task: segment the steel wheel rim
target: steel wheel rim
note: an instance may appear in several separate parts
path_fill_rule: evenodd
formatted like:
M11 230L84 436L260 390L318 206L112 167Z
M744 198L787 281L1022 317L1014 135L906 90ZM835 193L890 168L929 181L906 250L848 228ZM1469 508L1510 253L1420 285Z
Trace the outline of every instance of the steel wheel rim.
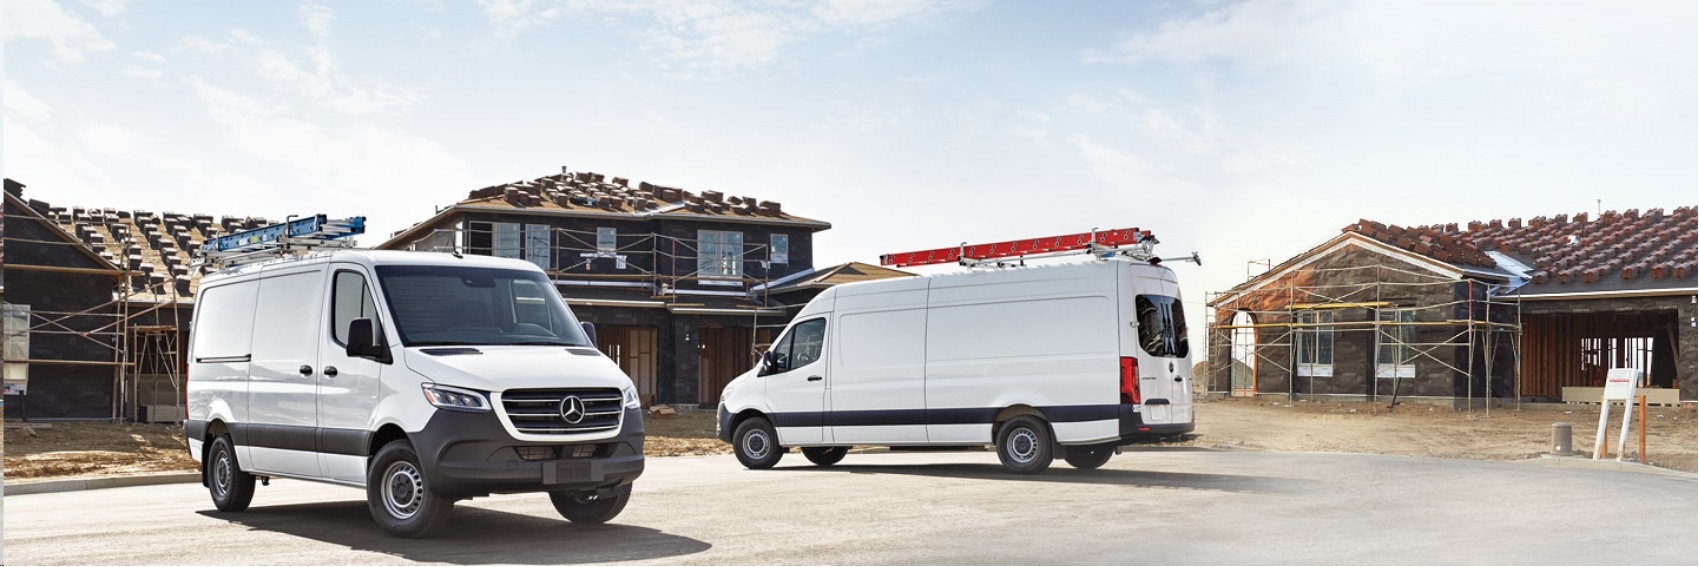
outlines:
M229 493L231 485L231 461L228 451L220 450L214 464L213 471L213 487L217 495L221 498Z
M1038 451L1038 444L1036 432L1024 427L1016 430L1010 435L1006 452L1014 461L1021 463L1027 463L1032 461L1036 458Z
M752 458L758 460L764 458L768 454L771 449L771 444L765 431L757 429L750 432L744 439L743 446L744 452Z
M418 513L423 501L425 487L422 477L415 466L407 462L398 462L390 465L383 475L382 495L386 509L392 516L403 520L410 519Z

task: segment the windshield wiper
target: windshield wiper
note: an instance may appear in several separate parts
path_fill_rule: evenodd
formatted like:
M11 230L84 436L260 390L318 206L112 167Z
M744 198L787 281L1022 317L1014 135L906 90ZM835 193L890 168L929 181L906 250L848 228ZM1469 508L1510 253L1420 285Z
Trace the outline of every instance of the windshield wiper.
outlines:
M575 347L586 346L573 343L565 343L554 341L521 341L523 342L504 343L506 344L520 346L552 346Z
M422 341L418 342L412 342L406 346L474 346L487 345L487 343L482 343L459 341Z

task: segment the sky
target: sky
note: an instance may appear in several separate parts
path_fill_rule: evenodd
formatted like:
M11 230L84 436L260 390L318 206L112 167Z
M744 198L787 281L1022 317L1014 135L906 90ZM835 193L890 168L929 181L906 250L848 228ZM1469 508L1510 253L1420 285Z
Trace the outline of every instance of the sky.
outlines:
M1202 255L1204 265L1176 264L1193 329L1202 330L1203 296L1246 280L1251 261L1293 257L1361 218L1406 225L1690 205L1699 202L1699 10L1694 2L1205 1L1081 2L958 0L765 1L437 0L217 2L194 0L5 0L3 124L0 170L28 186L25 196L68 205L279 218L316 213L368 217L370 246L480 188L572 170L781 201L787 212L834 223L814 240L817 265L876 260L884 253L1130 227L1152 230L1165 256Z

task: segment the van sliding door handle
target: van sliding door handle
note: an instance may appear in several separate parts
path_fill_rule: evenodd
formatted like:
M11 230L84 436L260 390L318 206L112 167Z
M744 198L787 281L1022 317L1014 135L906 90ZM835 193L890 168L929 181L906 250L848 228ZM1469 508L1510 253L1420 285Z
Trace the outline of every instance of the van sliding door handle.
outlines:
M306 376L310 376L313 372L313 368L307 365L301 365L298 370L301 375Z
M815 376L809 376L806 381L819 381L823 380L823 377L817 375Z
M333 366L325 366L322 372L324 376L328 377L333 378L338 375L338 370Z

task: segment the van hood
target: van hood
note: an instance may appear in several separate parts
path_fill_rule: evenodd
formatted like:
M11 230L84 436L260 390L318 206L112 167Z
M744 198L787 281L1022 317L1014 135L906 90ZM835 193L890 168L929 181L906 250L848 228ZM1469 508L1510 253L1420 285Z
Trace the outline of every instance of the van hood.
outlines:
M495 392L513 389L602 387L625 388L633 384L612 360L598 352L594 354L578 354L572 351L585 352L593 349L535 346L479 346L475 347L408 347L402 350L405 366L431 381L443 385Z

